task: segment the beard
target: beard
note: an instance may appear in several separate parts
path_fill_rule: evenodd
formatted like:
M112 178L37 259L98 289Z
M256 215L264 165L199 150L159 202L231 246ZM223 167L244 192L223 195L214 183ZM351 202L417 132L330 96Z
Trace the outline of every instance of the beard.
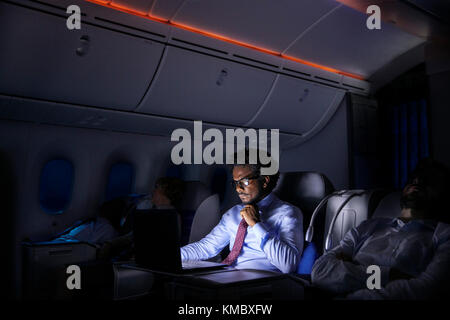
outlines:
M409 192L408 193L408 189L403 191L400 199L401 209L411 209L411 214L413 218L422 218L426 215L427 216L431 216L433 209L433 205L434 201L430 198L427 192L422 188L417 188L416 186L416 190Z
M261 200L265 195L263 192L264 191L260 188L258 188L257 192L253 194L252 195L244 192L238 193L238 195L242 203L242 204L246 205L247 204L254 204Z

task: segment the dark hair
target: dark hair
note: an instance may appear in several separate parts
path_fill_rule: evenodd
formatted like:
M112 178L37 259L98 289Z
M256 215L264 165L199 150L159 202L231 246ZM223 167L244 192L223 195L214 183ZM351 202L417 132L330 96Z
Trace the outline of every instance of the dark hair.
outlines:
M101 204L98 210L98 215L107 219L115 229L119 231L121 229L120 222L122 218L128 215L135 206L135 204L131 198L126 196L121 196L123 197L118 197L111 200L105 202Z
M267 156L271 159L267 164L263 164L260 159L259 150L253 149L251 150L245 147L245 149L238 151L233 154L233 163L231 169L232 171L235 166L245 166L251 168L254 174L262 177L266 176L270 177L270 179L266 189L269 194L276 186L279 178L279 171L272 175L261 175L261 168L266 168L270 167L272 161L274 161L269 152L267 152ZM250 151L256 152L256 163L250 163ZM238 156L242 154L244 155L244 164L238 163Z
M183 181L177 178L173 177L162 177L156 180L155 186L160 188L162 192L170 201L173 206L177 206L180 204L184 189Z

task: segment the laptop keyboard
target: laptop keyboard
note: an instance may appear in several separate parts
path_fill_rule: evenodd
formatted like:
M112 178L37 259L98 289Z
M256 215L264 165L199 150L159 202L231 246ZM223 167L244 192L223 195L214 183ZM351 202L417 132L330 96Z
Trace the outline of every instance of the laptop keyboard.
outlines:
M208 267L219 266L220 264L214 262L204 261L194 261L188 260L190 261L183 261L182 264L182 268L185 269L201 268Z

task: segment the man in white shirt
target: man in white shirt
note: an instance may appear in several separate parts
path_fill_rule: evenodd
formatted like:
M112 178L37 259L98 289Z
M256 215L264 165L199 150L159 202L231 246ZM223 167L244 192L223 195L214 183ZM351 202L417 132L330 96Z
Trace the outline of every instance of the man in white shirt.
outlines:
M261 175L262 163L250 164L248 150L246 150L245 161L243 165L235 164L232 171L233 177L232 183L242 202L224 213L219 223L209 234L199 241L185 246L181 248L181 255L183 260L204 260L214 257L220 253L225 246L229 245L230 254L223 262L237 268L260 269L290 273L296 270L303 248L303 230L302 226L303 220L301 211L296 207L279 199L272 191L276 185L279 175L278 171L275 175Z
M154 208L157 209L174 209L181 199L183 188L182 181L176 178L168 177L160 177L156 182L153 190L151 199L147 197L139 201L137 205L127 197L119 197L103 203L99 209L99 216L91 219L81 224L55 239L55 241L83 241L104 246L103 250L110 245L112 241L120 243L126 238L128 246L133 239L129 236L132 229L133 219L131 214L136 205L138 209Z
M409 182L403 190L401 200L401 216L395 219L381 218L367 220L357 227L349 231L339 245L319 258L314 265L311 276L313 285L346 299L419 299L442 298L449 295L450 261L450 226L448 221L446 200L450 194L449 185L450 177L448 169L442 165L429 159L424 159L412 174ZM371 274L366 270L371 264L380 267L381 289L369 289L366 282Z

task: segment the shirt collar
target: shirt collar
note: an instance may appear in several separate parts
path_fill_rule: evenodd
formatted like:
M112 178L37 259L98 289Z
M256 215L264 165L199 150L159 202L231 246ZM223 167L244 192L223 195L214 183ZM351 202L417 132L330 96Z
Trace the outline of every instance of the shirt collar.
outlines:
M268 207L273 201L275 197L276 196L272 193L270 193L262 199L257 203L257 206L260 208Z
M437 222L433 220L427 219L414 219L407 222L405 222L399 218L396 218L392 220L392 224L393 226L397 226L401 228L405 226L406 225L411 225L411 226L415 225L419 227L427 228L431 229L435 229Z
M266 208L269 207L276 197L273 193L270 193L267 195L262 199L256 203L256 204L261 211L262 208ZM239 208L242 208L246 205L242 203L238 205L241 207Z

